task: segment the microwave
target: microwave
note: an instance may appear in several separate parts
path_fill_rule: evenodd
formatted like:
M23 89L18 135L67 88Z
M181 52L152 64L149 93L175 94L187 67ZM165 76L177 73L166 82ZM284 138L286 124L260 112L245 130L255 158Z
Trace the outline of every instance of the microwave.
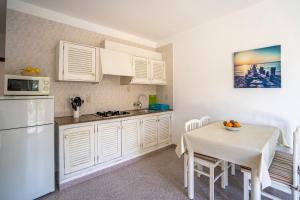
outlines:
M12 75L6 74L4 78L5 83L4 84L4 95L49 95L50 89L50 81L49 77L38 77L30 76Z

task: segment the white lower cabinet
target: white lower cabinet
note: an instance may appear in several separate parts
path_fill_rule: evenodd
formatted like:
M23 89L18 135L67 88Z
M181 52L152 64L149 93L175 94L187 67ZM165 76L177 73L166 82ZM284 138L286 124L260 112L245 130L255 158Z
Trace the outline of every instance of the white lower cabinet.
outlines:
M156 147L157 145L168 142L171 140L170 134L171 132L171 115L169 114L164 114L166 115L162 115L145 118L143 119L141 124L142 124L141 128L142 138L143 143L142 144L143 150L151 149Z
M138 119L134 119L130 120L126 120L122 121L122 155L125 156L129 154L140 152L141 148L140 143L141 145L140 138L140 122L142 122Z
M142 128L141 126L142 132L141 130L142 134L143 142L142 144L143 150L153 147L155 147L158 143L158 136L157 123L158 121L157 116L152 116L154 117L149 117L142 120Z
M63 130L64 162L64 174L66 174L80 170L94 165L94 151L95 153L94 144L94 126L83 126L81 127L71 128Z
M158 116L158 144L159 144L170 141L171 131L171 115L160 115L162 116Z
M57 157L59 173L59 185L63 184L67 182L113 165L121 162L160 148L170 144L171 142L171 112L166 113L158 113L152 114L147 117L143 116L103 121L91 122L84 124L77 124L58 126L57 127L59 138L58 156Z
M118 122L114 122L102 124L97 125L97 163L101 163L115 159L121 157L121 124L118 120Z

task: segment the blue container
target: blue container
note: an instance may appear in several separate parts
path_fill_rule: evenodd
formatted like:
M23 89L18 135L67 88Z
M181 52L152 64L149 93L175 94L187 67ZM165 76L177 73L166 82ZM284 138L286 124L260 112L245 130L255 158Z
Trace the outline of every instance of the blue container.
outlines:
M152 110L163 110L161 111L169 110L169 105L167 104L151 104L153 105L149 105L149 109Z

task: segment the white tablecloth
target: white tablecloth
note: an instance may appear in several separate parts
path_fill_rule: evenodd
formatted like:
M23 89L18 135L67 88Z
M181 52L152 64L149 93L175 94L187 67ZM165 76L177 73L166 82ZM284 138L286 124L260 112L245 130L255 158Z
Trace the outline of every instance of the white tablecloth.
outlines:
M203 127L184 134L181 139L181 143L177 146L176 151L178 156L182 155L187 149L191 148L194 152L214 157L251 168L257 176L262 184L263 189L271 185L271 180L268 171L268 169L272 161L274 155L277 142L284 145L287 145L286 141L278 128L269 126L253 125L243 124L240 131L229 131L224 128L222 122L218 121Z

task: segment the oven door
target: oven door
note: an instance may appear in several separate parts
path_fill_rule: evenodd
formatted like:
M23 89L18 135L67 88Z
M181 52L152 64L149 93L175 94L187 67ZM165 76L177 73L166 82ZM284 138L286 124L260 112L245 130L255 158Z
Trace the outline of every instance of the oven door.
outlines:
M32 77L28 76L28 77L13 75L6 75L5 78L5 87L4 94L7 95L49 95L49 90L48 92L44 90L44 79L40 77Z

